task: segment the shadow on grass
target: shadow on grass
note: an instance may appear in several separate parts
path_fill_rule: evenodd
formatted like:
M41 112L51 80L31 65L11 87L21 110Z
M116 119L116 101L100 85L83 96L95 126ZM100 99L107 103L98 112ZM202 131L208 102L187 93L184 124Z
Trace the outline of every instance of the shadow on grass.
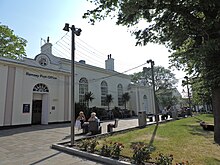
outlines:
M190 134L199 136L203 136L207 138L212 137L209 135L213 135L213 131L209 131L203 130L203 129L200 125L200 123L202 120L196 117L193 117L197 120L195 122L196 124L197 125L190 124L192 125L188 124L181 125L187 128Z
M158 127L158 124L156 124L154 130L154 131L152 135L151 139L149 143L149 146L153 146L153 145L155 138Z

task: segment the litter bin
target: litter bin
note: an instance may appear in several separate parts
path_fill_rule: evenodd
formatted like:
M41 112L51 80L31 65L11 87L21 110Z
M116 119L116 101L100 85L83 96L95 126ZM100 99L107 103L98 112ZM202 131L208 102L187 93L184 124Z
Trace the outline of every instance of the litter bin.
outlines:
M172 112L172 117L175 121L177 118L177 112L178 111L174 110Z
M145 111L142 111L138 112L138 121L139 127L145 127L146 125L146 112Z

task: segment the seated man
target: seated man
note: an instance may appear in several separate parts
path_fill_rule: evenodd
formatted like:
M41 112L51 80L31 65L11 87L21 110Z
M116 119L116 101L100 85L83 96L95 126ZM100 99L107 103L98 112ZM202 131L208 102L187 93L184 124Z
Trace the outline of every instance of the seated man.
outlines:
M101 130L100 121L96 115L96 114L97 113L93 112L92 111L91 116L88 120L89 124L88 128L89 126L89 131L93 134L101 133Z

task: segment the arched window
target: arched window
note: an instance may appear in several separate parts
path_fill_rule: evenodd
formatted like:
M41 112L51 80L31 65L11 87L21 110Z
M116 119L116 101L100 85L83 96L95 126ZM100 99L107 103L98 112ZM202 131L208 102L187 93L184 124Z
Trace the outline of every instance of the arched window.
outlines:
M88 90L88 82L86 78L81 78L79 82L79 103L85 103L84 97L86 92L87 94Z
M45 84L39 83L40 84L36 84L33 89L34 92L43 92L41 93L49 92L49 90L47 86Z
M107 105L105 99L106 101L106 96L108 93L108 87L106 81L102 81L101 84L101 104L102 106L106 106Z
M123 88L122 84L118 84L117 88L118 94L118 106L122 106L123 105L123 101L122 97L123 93Z

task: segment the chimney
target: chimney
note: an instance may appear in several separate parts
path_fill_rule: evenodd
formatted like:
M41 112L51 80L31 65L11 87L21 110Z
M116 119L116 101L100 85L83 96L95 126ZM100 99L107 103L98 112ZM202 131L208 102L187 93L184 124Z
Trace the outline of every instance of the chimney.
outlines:
M109 59L105 60L105 69L109 70L114 71L114 60L115 59L111 58L111 54L107 56L108 58Z
M47 42L42 46L41 47L41 53L48 54L52 54L52 45L53 44L49 43L49 37L47 37Z

